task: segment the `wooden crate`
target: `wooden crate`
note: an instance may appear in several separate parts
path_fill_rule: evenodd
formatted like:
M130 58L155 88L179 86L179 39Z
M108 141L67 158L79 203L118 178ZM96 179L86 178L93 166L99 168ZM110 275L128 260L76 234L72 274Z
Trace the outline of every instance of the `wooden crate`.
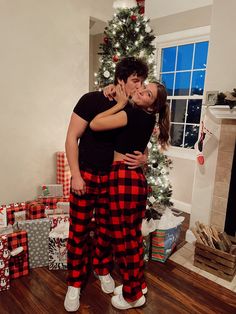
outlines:
M194 262L194 266L195 266L213 274L217 276L226 280L231 281L236 273L236 255L235 255L218 250L202 244L198 242L196 242L195 247Z

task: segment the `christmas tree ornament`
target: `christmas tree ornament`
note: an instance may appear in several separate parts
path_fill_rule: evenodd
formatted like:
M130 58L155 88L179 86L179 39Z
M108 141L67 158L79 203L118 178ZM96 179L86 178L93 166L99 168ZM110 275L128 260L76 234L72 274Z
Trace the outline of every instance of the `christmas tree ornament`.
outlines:
M146 33L150 33L151 31L151 27L148 25L146 25L145 29Z
M105 78L109 78L110 77L110 73L107 69L103 74Z
M103 42L104 40L104 43L108 44L109 40L109 38L108 37L104 37Z
M137 20L137 16L135 15L131 15L131 17L130 17L132 21L136 21Z
M113 59L114 62L117 62L119 59L118 55L114 55L112 59Z

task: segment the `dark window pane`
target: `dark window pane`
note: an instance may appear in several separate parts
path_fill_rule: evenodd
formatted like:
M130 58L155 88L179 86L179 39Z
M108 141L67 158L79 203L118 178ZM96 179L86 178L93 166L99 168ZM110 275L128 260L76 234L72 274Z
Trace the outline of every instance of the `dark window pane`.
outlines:
M201 113L202 100L200 99L196 99L198 100L189 100L188 103L187 120L186 122L189 123L197 123L197 125L200 121L200 117Z
M208 51L208 42L199 42L201 43L197 43L195 47L194 67L192 68L197 69L202 69L206 68L207 59Z
M177 100L172 100L171 113L171 122L180 122L184 123L185 121L186 104L187 100L179 99Z
M193 49L194 45L193 44L190 44L186 45L182 45L178 47L177 67L177 71L182 70L190 70L192 69L192 65Z
M183 139L184 125L172 124L171 125L171 129L170 133L171 137L171 145L174 146L182 146Z
M175 70L175 66L176 52L177 47L171 47L169 48L163 48L162 51L162 59L161 72L168 72L173 71Z
M198 140L199 126L195 125L186 125L185 137L184 148L194 148L194 145L197 141Z
M173 94L173 87L174 77L174 73L170 74L162 74L160 78L161 81L165 86L167 90L168 96L172 96Z
M192 72L182 72L180 73L176 73L176 77L175 86L174 95L189 95L190 81L190 73Z
M205 80L205 70L201 71L195 71L193 72L192 81L191 95L203 95L204 84Z

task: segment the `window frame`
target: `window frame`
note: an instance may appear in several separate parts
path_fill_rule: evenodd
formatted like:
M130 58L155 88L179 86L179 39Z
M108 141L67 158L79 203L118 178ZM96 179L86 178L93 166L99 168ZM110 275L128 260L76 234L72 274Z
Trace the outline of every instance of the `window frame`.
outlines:
M162 48L167 48L169 47L182 45L201 42L208 41L210 47L210 26L201 27L190 29L184 31L176 32L158 36L155 40L156 53L155 57L157 61L156 68L156 77L159 78L160 76L161 60ZM186 159L195 160L196 156L195 150L187 148L182 147L170 146L166 154L171 157L183 158ZM203 95L185 96L168 96L168 99L200 99L204 100L205 89ZM207 67L206 70L205 82L206 84L207 71ZM200 120L202 116L202 109ZM192 74L191 77L192 80Z

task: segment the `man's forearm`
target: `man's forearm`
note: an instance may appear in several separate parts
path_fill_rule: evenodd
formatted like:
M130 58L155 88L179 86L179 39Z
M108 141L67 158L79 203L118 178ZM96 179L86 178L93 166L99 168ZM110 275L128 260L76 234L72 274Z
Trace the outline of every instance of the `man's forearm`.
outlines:
M81 176L80 172L79 163L79 156L78 147L78 143L76 139L67 138L65 146L66 150L66 154L70 169L72 177L74 177Z

